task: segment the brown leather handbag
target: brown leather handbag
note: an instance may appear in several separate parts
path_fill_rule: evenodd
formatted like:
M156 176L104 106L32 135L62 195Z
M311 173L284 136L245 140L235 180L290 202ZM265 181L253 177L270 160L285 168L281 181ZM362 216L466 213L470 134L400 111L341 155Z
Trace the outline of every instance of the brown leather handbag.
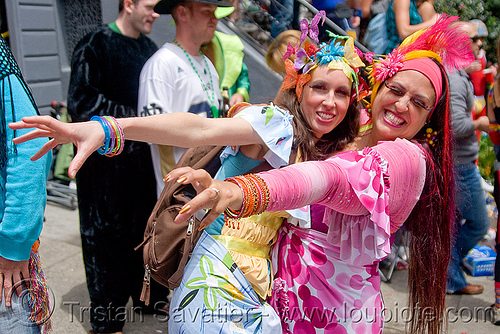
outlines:
M140 299L148 305L150 296L150 282L151 278L170 289L178 287L182 279L184 268L201 234L198 228L202 217L193 216L189 221L178 225L174 220L181 208L190 200L196 196L196 192L191 185L183 185L176 182L167 182L147 222L143 242L136 249L143 247L143 253L145 273L143 283L143 287ZM195 169L203 168L213 176L221 166L219 156L224 146L207 146L188 148L175 167L191 166Z

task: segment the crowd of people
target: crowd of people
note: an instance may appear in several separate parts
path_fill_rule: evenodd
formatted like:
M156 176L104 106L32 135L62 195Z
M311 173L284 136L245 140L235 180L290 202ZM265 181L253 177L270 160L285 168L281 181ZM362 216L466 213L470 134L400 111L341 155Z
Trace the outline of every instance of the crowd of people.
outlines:
M334 25L341 29L354 38L360 41L371 50L378 54L387 54L395 48L405 38L414 32L434 24L439 16L434 9L434 0L333 0L329 1L321 0L310 0L309 2L313 8L319 11L323 10ZM235 22L237 26L246 31L260 42L267 46L282 32L292 29L300 30L300 18L311 16L308 10L302 10L299 2L291 0L246 0L234 10L239 14L229 16L230 20ZM339 31L327 25L319 26L320 34L320 42L329 40L326 30ZM257 15L256 13L265 12L267 8L270 15Z
M52 149L63 143L74 143L76 152L67 173L77 181L82 248L89 294L91 333L122 333L124 321L117 313L131 298L136 312L169 314L168 333L276 333L381 332L384 326L384 305L380 289L379 263L390 254L393 234L403 228L409 232L409 304L412 315L408 330L412 333L443 333L446 329L445 294L479 294L484 287L468 283L460 265L464 257L482 239L490 225L477 164L479 148L476 131L489 132L500 162L499 87L493 83L497 67L488 67L481 49L485 33L478 21L466 22L435 12L431 1L400 0L317 2L321 9L312 20L302 19L299 30L290 30L288 24L274 26L275 38L265 59L270 67L284 77L282 86L272 102L256 105L249 104L250 82L240 39L215 31L221 17L240 18L233 10L238 1L208 0L120 0L117 20L100 27L83 38L73 52L67 107L73 123L63 123L47 116L36 116L36 105L5 43L0 44L2 109L0 172L0 327L12 329L12 333L38 333L49 328L46 284L37 251L44 209L44 183ZM172 291L154 281L148 292L152 305L145 305L141 289L145 272L140 253L133 250L142 241L145 224L166 181L192 185L199 194L183 207L175 221L183 222L202 210L201 235L184 270L181 285ZM382 55L362 52L354 46L354 36L339 36L320 29L325 16L342 23L347 30L363 27L363 18L383 13L390 37ZM187 148L202 145L226 146L220 156L221 166L213 178L205 171L174 167ZM156 18L163 14L171 15L175 23L175 38L159 48L147 37ZM500 325L500 259L495 266L495 304L491 307L493 324ZM186 309L205 314L184 322ZM18 192L32 191L29 203L22 202ZM22 303L23 290L28 291L29 303ZM265 172L253 172L264 163L268 166ZM500 202L497 172L496 199ZM204 322L205 316L217 320Z

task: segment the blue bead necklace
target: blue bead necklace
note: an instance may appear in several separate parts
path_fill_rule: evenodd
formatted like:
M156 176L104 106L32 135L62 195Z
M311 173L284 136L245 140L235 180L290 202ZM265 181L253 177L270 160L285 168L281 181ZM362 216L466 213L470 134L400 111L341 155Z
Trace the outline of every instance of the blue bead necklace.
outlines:
M198 77L203 89L204 90L211 105L211 113L214 118L219 118L219 109L215 105L215 95L213 82L210 69L206 59L202 52L200 50L198 51L202 57L204 61L205 65L204 70L208 72L210 80L211 86L211 97L207 87L198 72L193 62L191 57L183 47L174 39L174 44L181 48L189 61L192 68L194 70Z

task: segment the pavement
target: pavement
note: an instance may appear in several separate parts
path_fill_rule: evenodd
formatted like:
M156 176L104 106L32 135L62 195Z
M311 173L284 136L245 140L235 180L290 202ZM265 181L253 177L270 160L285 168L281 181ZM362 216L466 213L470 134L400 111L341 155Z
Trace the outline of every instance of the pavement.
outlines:
M85 274L83 265L79 232L78 214L77 210L69 210L58 205L49 203L46 210L44 227L41 236L40 254L52 293L53 316L53 334L86 334L91 328L88 320L89 298L86 286ZM494 283L492 275L481 277L467 277L471 283L483 285L485 289L482 294L473 296L465 295L455 295L447 296L448 333L455 334L473 334L500 333L500 327L492 325L490 321L485 318L485 311L494 301ZM407 270L395 270L389 283L382 283L381 288L386 307L385 317L386 321L383 333L404 333L408 318L407 301L408 297ZM125 310L126 323L123 332L124 334L167 333L167 324L164 318L147 315L141 318L131 310L131 304Z

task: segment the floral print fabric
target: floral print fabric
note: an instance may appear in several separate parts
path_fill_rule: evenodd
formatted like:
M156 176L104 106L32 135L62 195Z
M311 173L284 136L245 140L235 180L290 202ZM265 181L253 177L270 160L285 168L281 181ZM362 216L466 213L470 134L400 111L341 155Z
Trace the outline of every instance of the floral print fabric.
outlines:
M280 321L276 313L268 303L261 302L245 276L234 262L227 249L207 233L203 232L185 269L181 285L174 290L170 306L168 328L169 334L182 333L205 333L209 334L218 333L281 333Z
M387 164L374 149L367 148L360 152L350 151L341 153L332 159L345 171L352 189L367 211L365 215L350 215L337 212L329 208L325 209L323 221L328 227L328 233L298 227L288 224L283 225L277 242L273 249L272 263L275 267L275 278L271 303L278 313L282 321L283 333L380 333L383 325L382 309L383 303L380 293L380 278L378 272L378 262L390 252L390 226L388 206L389 181L387 171Z

